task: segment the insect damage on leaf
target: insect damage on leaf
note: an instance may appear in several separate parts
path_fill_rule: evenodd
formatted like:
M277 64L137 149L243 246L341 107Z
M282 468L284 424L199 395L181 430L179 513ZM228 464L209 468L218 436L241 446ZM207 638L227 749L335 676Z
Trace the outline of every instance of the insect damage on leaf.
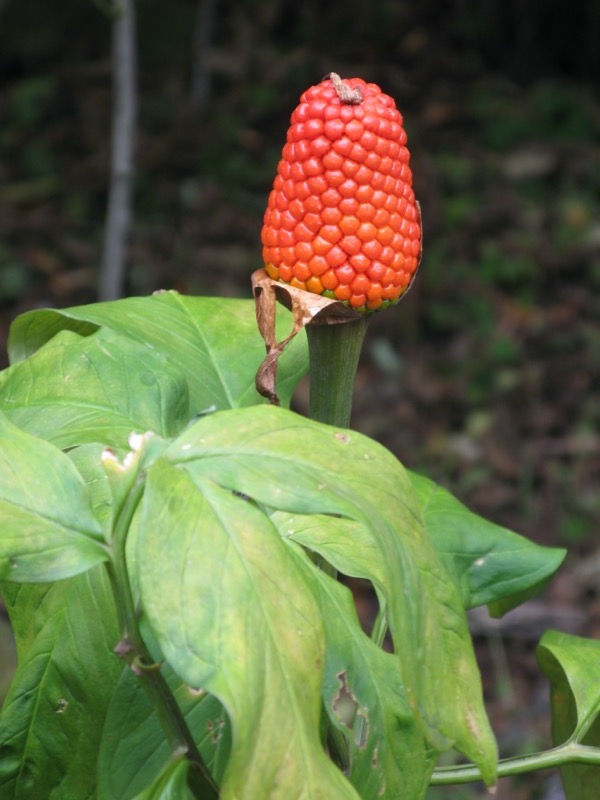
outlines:
M347 679L347 673L345 670L336 674L340 684L339 689L331 701L332 708L340 722L347 727L351 729L353 720L358 706L358 701L348 686Z

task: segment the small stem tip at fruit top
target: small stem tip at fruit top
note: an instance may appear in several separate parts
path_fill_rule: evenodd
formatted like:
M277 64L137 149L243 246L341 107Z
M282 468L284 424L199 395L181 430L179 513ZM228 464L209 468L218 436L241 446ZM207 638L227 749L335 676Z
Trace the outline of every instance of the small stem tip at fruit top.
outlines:
M360 104L363 100L363 93L360 87L351 88L348 84L344 82L340 76L336 72L331 72L327 77L331 82L336 92L342 103L353 105Z

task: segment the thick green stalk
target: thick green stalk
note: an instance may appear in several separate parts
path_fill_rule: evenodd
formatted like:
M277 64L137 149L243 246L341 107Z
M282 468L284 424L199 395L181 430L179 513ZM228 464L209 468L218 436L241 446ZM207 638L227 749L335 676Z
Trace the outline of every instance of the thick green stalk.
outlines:
M189 784L195 796L204 800L217 800L218 789L197 748L185 719L158 665L154 663L140 632L126 564L126 548L127 534L136 509L143 494L144 483L139 479L128 497L120 513L114 529L112 542L113 556L107 566L118 613L122 637L115 649L116 653L127 662L140 681L158 717L174 757L185 755L191 762Z
M553 767L560 767L570 763L575 763L600 765L600 749L572 742L568 743L544 752L501 760L498 765L498 778L506 777ZM473 765L466 765L455 767L442 767L434 771L430 781L431 785L443 785L473 782L482 780L480 769Z
M365 315L355 321L333 324L309 324L306 328L309 348L310 366L310 417L315 420L339 427L349 428L354 383L360 354L370 315Z
M361 350L370 317L365 315L359 319L348 322L322 325L310 324L306 326L309 350L310 372L310 419L339 427L348 428L350 423L354 384ZM348 744L345 737L328 719L327 743L332 758L344 772L349 766ZM332 577L336 578L337 572L330 564L324 562L319 566ZM365 733L361 727L361 736Z

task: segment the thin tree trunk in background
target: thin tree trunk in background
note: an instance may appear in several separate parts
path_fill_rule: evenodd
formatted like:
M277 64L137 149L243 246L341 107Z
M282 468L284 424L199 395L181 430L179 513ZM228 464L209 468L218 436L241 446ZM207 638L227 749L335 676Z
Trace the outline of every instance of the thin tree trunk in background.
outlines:
M0 0L0 17L1 17L6 5L8 0Z
M208 53L214 25L218 0L198 0L198 6L196 16L196 24L194 29L192 71L190 96L192 108L200 115L205 110L210 98L210 70L208 60Z
M113 22L112 45L113 122L112 129L110 182L104 242L104 248L98 293L100 300L118 299L123 294L125 278L126 248L131 221L131 201L134 172L134 150L137 103L135 0L120 0L115 5L116 16Z

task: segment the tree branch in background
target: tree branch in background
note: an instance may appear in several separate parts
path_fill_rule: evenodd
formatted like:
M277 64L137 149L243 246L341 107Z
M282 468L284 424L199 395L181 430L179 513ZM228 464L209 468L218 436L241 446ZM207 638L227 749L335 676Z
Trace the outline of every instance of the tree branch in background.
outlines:
M115 4L116 15L113 22L112 43L113 120L112 129L110 186L109 191L103 255L98 294L100 300L111 300L122 296L124 287L126 252L126 247L131 221L131 201L134 172L134 151L137 102L135 0L119 0Z
M208 53L214 25L218 0L198 0L198 4L194 34L190 100L193 110L200 114L206 109L210 96L210 75L208 59Z

